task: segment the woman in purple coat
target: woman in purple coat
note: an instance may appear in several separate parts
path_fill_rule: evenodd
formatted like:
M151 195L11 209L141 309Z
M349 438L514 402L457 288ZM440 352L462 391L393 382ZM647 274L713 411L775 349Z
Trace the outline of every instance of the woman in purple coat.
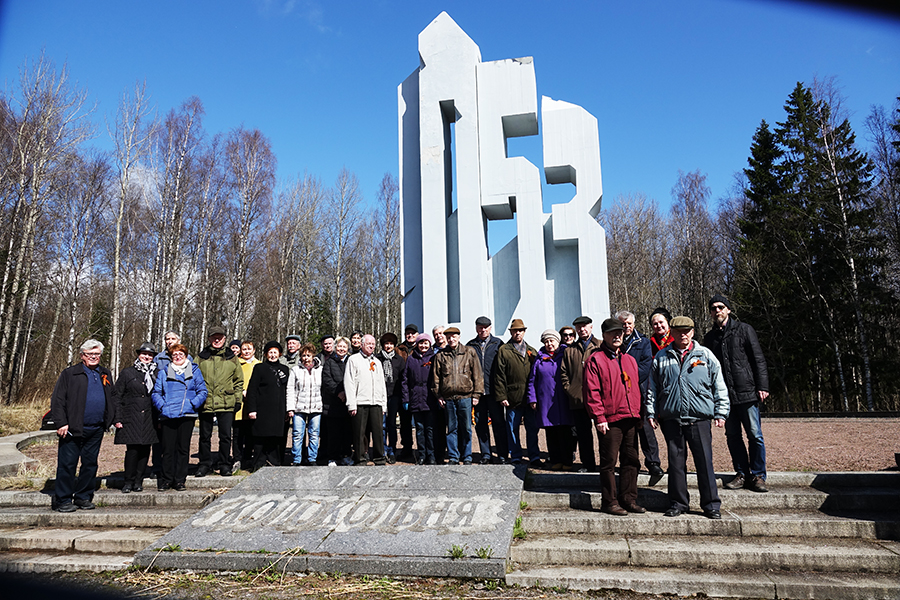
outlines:
M406 364L401 376L401 400L403 405L407 406L415 423L417 454L416 461L418 465L425 464L432 465L436 464L434 452L434 414L439 408L436 398L430 393L428 383L432 360L434 353L431 347L431 338L427 333L418 334L412 353L407 357Z
M573 440L571 429L574 423L570 413L569 404L558 377L559 365L562 359L566 345L560 345L560 334L552 329L547 329L541 335L541 341L544 345L539 351L527 381L526 401L537 405L538 423L545 431L551 469L555 471L572 470L573 454Z

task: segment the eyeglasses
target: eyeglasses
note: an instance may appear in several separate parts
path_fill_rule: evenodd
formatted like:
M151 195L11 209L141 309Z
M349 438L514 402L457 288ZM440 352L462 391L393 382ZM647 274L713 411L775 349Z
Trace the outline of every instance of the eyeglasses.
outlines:
M726 309L727 308L725 305L719 304L717 305L713 305L710 309L711 312L718 312Z
M561 334L562 337L570 337L574 338L575 336L575 334L574 333L566 332Z
M94 352L88 353L90 352L85 352L81 355L91 358L98 358L103 354L99 352Z
M186 355L185 353L181 352L174 352L173 354L172 352L172 357L185 357Z

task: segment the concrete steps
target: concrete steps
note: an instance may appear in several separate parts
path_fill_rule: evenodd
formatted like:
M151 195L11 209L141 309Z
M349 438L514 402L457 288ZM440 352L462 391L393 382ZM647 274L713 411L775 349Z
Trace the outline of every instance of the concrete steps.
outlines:
M665 477L651 488L647 475L641 476L638 501L649 512L619 517L600 513L599 477L595 474L551 474L529 473L522 499L526 507L520 514L526 538L514 541L510 551L511 571L505 580L511 584L578 589L629 589L645 593L704 594L716 597L771 598L900 598L900 473L770 473L768 493L720 489L722 520L708 520L694 503L693 512L672 518L661 515L668 506ZM697 502L696 478L688 477L693 503Z
M157 492L154 479L144 480L144 492L121 494L122 479L106 478L98 481L93 501L98 507L93 510L78 510L72 513L60 513L51 510L53 480L44 483L42 491L0 491L0 572L39 573L86 570L93 571L119 570L129 567L135 554L153 543L213 500L224 490L240 481L239 477L208 476L200 479L189 477L184 492Z

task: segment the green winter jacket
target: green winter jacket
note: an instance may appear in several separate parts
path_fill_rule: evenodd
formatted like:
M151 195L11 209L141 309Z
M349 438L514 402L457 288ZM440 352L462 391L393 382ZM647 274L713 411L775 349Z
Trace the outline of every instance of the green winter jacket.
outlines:
M492 380L492 388L496 402L507 401L510 407L518 406L525 396L527 380L538 352L526 342L526 356L521 356L511 341L502 345L498 351L493 367Z
M208 391L208 397L201 409L200 413L221 412L232 412L240 409L244 384L242 368L238 359L227 346L217 350L207 346L198 356L197 363L200 369Z

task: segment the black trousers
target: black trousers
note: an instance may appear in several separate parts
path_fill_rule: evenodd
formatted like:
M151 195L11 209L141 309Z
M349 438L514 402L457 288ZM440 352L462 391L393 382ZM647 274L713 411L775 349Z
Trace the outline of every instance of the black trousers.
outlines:
M572 435L572 427L568 425L550 426L544 428L548 451L548 459L551 465L559 464L570 466L573 464L573 453L575 448L574 439Z
M326 456L328 461L339 462L345 458L351 456L353 439L351 423L351 419L347 413L344 411L337 415L328 415L323 420L327 425Z
M252 470L255 471L264 466L281 466L283 461L284 451L283 440L281 436L254 437L253 466Z
M370 459L376 464L386 464L383 435L383 411L380 405L358 405L356 415L351 417L354 445L354 463L365 464L369 434L372 438L373 454Z
M203 413L199 414L200 426L199 449L199 465L215 470L219 470L227 467L230 471L233 464L231 455L232 437L232 429L234 417L234 411L223 411L212 413ZM212 463L211 450L211 445L214 417L217 421L218 437L218 456L217 463Z
M475 408L475 428L481 455L491 457L490 442L490 435L492 430L495 443L495 450L499 458L504 459L509 457L508 436L505 413L503 405L496 401L493 395L482 396Z
M127 444L124 460L124 482L132 485L136 483L141 486L143 481L145 471L149 458L151 450L151 445L147 445Z
M649 423L649 419L642 419L642 424L638 431L638 437L641 449L643 453L645 466L649 468L652 465L660 466L659 446L656 436L656 432Z
M710 420L699 421L683 425L676 420L663 420L660 425L667 443L668 457L668 494L671 506L689 510L689 495L687 487L686 470L687 449L689 448L697 471L698 488L700 495L700 505L703 510L719 510L721 503L718 495L712 459L711 428Z
M161 440L162 454L161 471L157 481L158 485L171 485L179 483L184 484L187 477L190 452L190 442L193 431L195 419L191 416L171 419L160 420L161 430Z
M571 411L575 426L578 448L582 466L590 471L595 470L597 465L595 454L594 437L594 423L584 407Z
M54 489L54 506L72 502L74 500L84 502L92 500L95 486L95 479L98 468L98 457L105 430L101 427L84 427L82 436L67 435L59 438L57 468ZM76 471L80 459L81 467L76 480Z
M240 420L234 420L232 428L232 456L235 461L242 461L242 468L246 468L251 465L243 465L245 460L248 464L251 460L251 455L254 447L250 424L245 418Z

